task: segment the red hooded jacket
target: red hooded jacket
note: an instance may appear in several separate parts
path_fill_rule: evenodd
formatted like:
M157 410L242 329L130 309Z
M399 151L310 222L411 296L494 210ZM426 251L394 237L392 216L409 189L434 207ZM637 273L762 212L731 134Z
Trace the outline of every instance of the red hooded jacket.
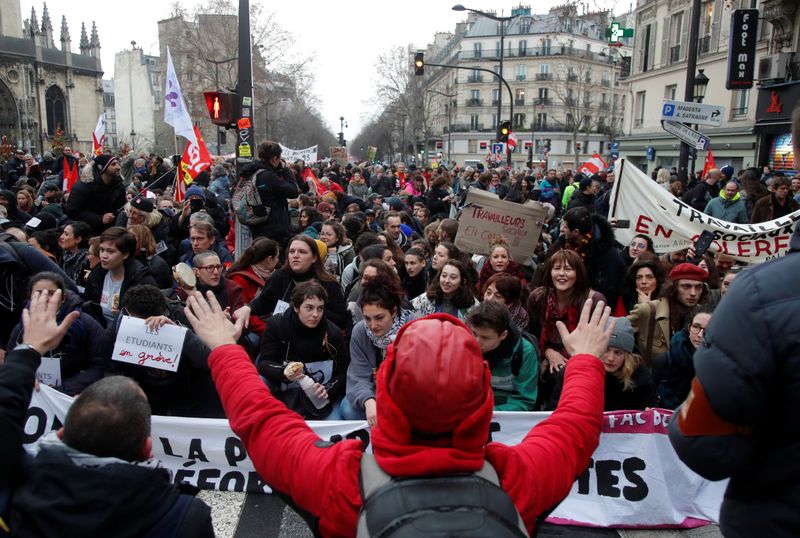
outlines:
M598 446L603 407L604 366L597 358L587 355L573 356L567 364L563 392L556 412L526 435L520 444L512 447L496 443L485 445L493 407L489 367L483 361L476 341L462 323L442 313L424 319L437 318L459 326L445 331L434 326L429 338L420 338L419 330L404 343L402 334L421 320L409 323L400 330L377 374L378 425L371 431L373 451L380 467L393 476L416 476L478 471L486 458L497 470L503 489L511 496L530 533L538 516L564 498ZM330 445L321 441L300 416L272 397L243 348L229 344L215 349L208 359L212 374L233 431L240 437L260 476L273 488L291 497L296 505L318 518L322 537L354 537L361 503L359 477L362 443L358 440L346 440ZM399 394L411 370L398 364L395 350L406 346L424 375L445 378L434 373L442 362L420 353L425 346L441 357L450 356L452 363L467 360L481 361L477 368L471 367L472 388L463 383L453 389L468 399L481 392L482 398L466 417L460 418L448 442L439 446L416 444L409 420L425 420L443 401L446 409L448 392L435 384L448 379L431 380L432 387L419 396L413 419L408 419L389 393L397 388L398 395L407 403L413 394ZM441 415L430 423L436 425L453 423ZM394 385L392 375L399 376Z
M248 267L246 269L227 274L227 278L239 285L242 289L245 303L248 304L256 297L265 284L265 280L257 275ZM265 330L266 324L260 317L252 315L249 320L248 330L253 333L261 336Z

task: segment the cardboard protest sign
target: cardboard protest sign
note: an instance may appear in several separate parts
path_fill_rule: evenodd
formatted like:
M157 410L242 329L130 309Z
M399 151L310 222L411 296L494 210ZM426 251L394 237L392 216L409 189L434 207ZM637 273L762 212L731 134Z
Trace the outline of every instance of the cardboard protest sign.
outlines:
M332 160L336 160L341 163L345 163L348 159L348 155L347 148L343 147L332 146L329 148L330 158Z
M470 189L459 220L459 226L455 241L456 246L468 252L480 254L489 254L489 242L497 236L502 236L509 244L514 261L524 264L530 260L539 239L547 212L540 203L532 201L521 204L503 201L495 194L477 189Z
M180 360L186 329L175 325L164 325L158 329L149 329L143 320L123 315L112 355L112 360L175 372L177 371Z
M800 210L775 220L754 224L737 224L716 219L693 208L660 186L623 157L617 163L617 177L611 195L609 219L630 220L630 228L616 228L615 233L617 241L627 245L637 233L647 235L653 240L655 251L659 253L672 252L690 247L703 231L708 230L714 233L715 238L708 250L713 253L717 252L727 254L738 260L754 263L775 259L788 252L790 239L800 215Z

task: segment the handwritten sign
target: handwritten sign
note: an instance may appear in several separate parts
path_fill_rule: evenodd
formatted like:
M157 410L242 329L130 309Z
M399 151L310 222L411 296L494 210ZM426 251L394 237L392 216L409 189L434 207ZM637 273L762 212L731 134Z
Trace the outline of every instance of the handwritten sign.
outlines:
M165 325L157 329L152 330L147 327L144 320L123 315L112 355L112 360L153 368L176 372L179 365L186 329L173 325Z
M41 359L41 364L36 373L36 379L41 383L51 387L59 387L62 383L61 361L59 357L55 357L43 356Z
M468 252L479 254L489 254L490 241L501 235L509 245L514 261L524 264L528 262L532 256L540 236L543 222L547 212L540 203L532 201L521 204L500 200L497 195L478 189L470 189L459 220L459 226L455 241L456 246Z

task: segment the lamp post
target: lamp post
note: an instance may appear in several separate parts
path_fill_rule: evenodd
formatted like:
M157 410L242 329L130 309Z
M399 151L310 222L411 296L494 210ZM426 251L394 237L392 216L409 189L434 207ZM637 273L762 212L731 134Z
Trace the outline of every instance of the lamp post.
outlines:
M451 160L451 143L452 139L451 137L452 131L451 114L452 106L452 102L448 101L445 105L447 115L448 127L448 138L447 157L448 167ZM447 98L450 99L457 97L457 94L448 94L434 90L428 90L428 92L438 94Z
M217 91L221 90L219 83L219 65L222 64L227 63L238 60L238 57L234 57L228 59L220 60L216 60L208 58L204 58L208 62L214 64L215 70L215 87ZM215 129L217 130L216 143L217 155L221 154L220 142L221 136L221 131L219 126Z
M697 65L697 48L693 46L688 48L686 58L687 62L685 76L685 84L684 101L692 101L694 97L695 72ZM692 6L690 14L688 41L685 43L697 44L698 40L700 21L702 0L692 0ZM678 177L685 185L689 179L688 175L689 145L681 141L678 168Z
M693 100L698 103L703 103L703 102L710 79L704 73L704 69L699 69L697 74L694 79ZM692 161L690 178L695 176L696 158L696 152L694 152L695 157ZM699 130L699 126L695 124L695 130Z
M340 125L339 140L340 146L344 146L345 145L344 134L344 128L348 126L343 116L340 116L339 121L340 119Z
M135 149L135 140L136 134L134 130L131 130L130 134L131 140L131 151L134 151Z
M456 4L451 9L455 11L469 11L495 21L499 22L500 38L499 65L499 71L498 75L500 79L498 86L497 119L497 127L498 131L501 121L502 93L503 66L504 60L505 23L514 19L516 15L505 17L499 16L463 6L462 4ZM513 100L510 101L511 113L511 124L513 127ZM507 150L507 164L511 165L511 153ZM500 137L498 132L496 140L499 141Z

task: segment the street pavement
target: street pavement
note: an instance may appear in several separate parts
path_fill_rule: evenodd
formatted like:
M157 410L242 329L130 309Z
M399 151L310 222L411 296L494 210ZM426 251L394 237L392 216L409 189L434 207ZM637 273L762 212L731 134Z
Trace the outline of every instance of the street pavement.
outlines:
M216 538L313 538L312 534L303 520L277 496L228 492L203 491L198 496L211 506ZM722 536L717 526L713 525L690 530L656 530L602 529L545 525L537 536L549 538L554 537L590 538L607 537L634 538L721 538Z

